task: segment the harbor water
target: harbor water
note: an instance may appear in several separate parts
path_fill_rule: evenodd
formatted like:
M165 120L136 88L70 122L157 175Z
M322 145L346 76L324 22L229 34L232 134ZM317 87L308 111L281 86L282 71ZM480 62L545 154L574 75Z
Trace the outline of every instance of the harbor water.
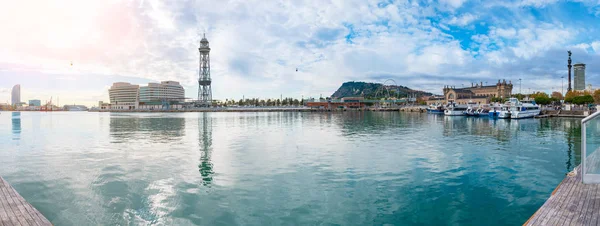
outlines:
M0 174L28 201L39 210L55 225L521 225L541 206L568 172L580 163L580 120L559 118L508 120L493 120L485 118L450 117L417 113L377 112L310 113L304 112L182 113L11 112L0 112Z

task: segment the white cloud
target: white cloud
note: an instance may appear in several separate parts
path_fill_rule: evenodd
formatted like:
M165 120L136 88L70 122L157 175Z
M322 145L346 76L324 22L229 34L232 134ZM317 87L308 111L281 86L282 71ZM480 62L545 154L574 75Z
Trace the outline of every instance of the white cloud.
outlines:
M548 5L553 4L558 2L558 0L522 0L519 5L522 6L529 6L540 7L544 7Z
M461 26L465 26L470 24L478 18L478 16L468 13L466 13L458 17L452 17L448 22L448 24Z
M457 9L455 8L459 8L468 0L439 0L439 2L443 4L451 7Z
M591 46L596 54L600 54L600 41L595 41L591 43Z

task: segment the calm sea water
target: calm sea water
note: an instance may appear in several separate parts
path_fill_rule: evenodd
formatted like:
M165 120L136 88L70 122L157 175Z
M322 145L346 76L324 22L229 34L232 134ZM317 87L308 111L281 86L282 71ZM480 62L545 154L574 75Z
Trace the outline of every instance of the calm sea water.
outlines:
M414 113L382 112L309 113L144 113L30 112L16 113L0 112L0 174L22 195L56 225L288 225L521 225L540 207L567 172L580 163L580 120L562 119L491 120L484 118L448 117Z

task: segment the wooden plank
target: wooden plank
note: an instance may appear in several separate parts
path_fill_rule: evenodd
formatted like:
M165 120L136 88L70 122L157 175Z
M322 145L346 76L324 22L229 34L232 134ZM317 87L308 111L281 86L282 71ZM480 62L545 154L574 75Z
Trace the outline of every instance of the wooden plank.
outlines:
M10 226L14 225L10 222L10 219L8 215L8 209L9 207L7 201L3 198L4 194L3 189L4 185L0 180L0 224L1 222L3 226ZM1 181L1 177L0 179Z
M599 192L599 190L597 186L595 186L591 188L593 192L592 194L588 194L588 197L585 198L590 200L588 200L588 205L584 207L584 216L582 220L583 225L588 225L592 215L597 214L595 210L593 209L595 202L596 201L592 198L590 197L593 197L595 193Z
M11 187L8 188L8 189L10 196L13 200L15 202L15 206L16 210L20 211L21 215L22 215L24 220L29 224L27 225L37 225L33 218L32 217L25 208L23 203L18 198L19 194Z
M568 181L569 189L568 191L559 197L561 198L556 200L558 201L554 203L553 211L553 215L548 218L548 224L551 225L557 225L559 220L560 221L562 217L563 219L566 212L565 210L573 193L577 188L577 187L572 181L570 177Z
M8 220L1 222L3 226L24 226L28 225L37 226L51 226L52 224L36 209L30 204L21 196L18 193L13 187L9 185L7 181L0 177L0 202L2 209L3 207L4 212L0 212L0 214L5 213Z
M572 191L566 200L566 201L563 205L562 209L564 210L563 214L560 215L560 217L556 223L556 224L561 225L568 225L572 219L576 218L577 214L577 210L579 205L579 201L581 201L584 199L581 199L582 195L583 186L579 186L583 184L577 182L577 178L575 178L573 182L571 183L574 183L574 187ZM578 175L576 177L579 177L579 173Z
M600 202L600 185L596 185L596 187L598 190L594 195L595 205L594 203L594 208L592 208L595 214L591 216L593 217L592 218L590 222L592 225L596 225L600 224Z
M4 180L5 188L4 186L5 192L6 197L9 201L9 203L11 203L10 207L21 225L31 225L30 221L26 219L26 217L23 213L19 207L20 203L15 199L14 200L13 195L9 186L7 182L5 181Z
M582 184L582 178L581 165L576 168L577 175L573 177L566 177L559 185L548 199L524 225L600 225L600 184Z
M564 181L565 182L559 191L555 194L554 199L549 202L547 208L551 208L550 209L547 215L542 217L544 218L540 220L543 220L538 224L545 225L549 225L549 222L555 218L560 209L559 207L563 200L567 198L567 196L573 187L573 184L569 182L571 178L567 177Z
M18 195L17 197L21 202L25 208L26 210L36 223L36 225L42 226L45 225L49 225L50 223L46 218L42 216L40 212L36 209L21 196L19 195L15 189L11 187L14 193Z
M553 191L551 195L548 199L542 206L534 215L532 219L528 222L528 225L534 225L538 224L551 212L552 208L551 209L552 204L559 196L558 194L562 193L567 185L567 178L564 178L554 191Z
M595 191L590 191L595 187L589 186L584 186L582 193L582 196L579 198L581 199L578 206L577 211L576 209L577 216L572 219L570 223L570 225L582 225L583 223L584 214L584 210L586 210L585 206L589 205L589 199L585 198L586 197L590 194L591 194Z
M19 215L19 211L15 212L14 207L13 209L14 204L8 193L8 191L6 187L4 185L2 188L4 195L3 193L3 198L8 202L6 202L8 205L8 211L9 217L13 225L24 225L23 222L19 221L20 216Z

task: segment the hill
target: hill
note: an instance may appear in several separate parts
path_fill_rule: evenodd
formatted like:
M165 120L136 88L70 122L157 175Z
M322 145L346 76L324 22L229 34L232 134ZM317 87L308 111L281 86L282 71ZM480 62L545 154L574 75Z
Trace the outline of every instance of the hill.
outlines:
M344 83L330 96L333 98L351 97L355 97L359 96L367 98L380 98L387 97L389 92L389 96L394 97L406 97L410 94L414 94L418 97L423 96L428 96L432 95L431 93L415 90L413 90L407 87L403 86L388 85L384 86L383 84L377 83L357 82L353 81Z

